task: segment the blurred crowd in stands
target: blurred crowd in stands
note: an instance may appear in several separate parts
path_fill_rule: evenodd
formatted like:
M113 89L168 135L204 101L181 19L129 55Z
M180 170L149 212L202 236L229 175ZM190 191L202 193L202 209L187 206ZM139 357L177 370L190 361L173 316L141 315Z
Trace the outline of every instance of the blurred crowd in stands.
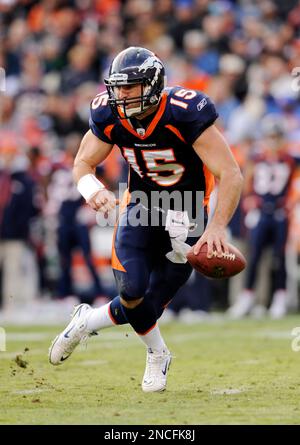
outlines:
M292 281L294 308L298 310L300 234L299 176L297 172L297 163L300 157L300 76L300 22L300 2L296 0L82 0L0 0L0 67L6 71L0 86L0 184L0 252L2 309L8 310L18 302L79 297L83 301L100 303L113 296L115 291L109 267L109 253L111 233L97 226L95 216L85 205L73 184L71 172L72 162L82 137L88 129L89 108L92 98L104 89L103 80L112 59L119 51L128 46L143 46L154 51L165 64L169 86L180 85L185 88L202 90L212 98L220 115L217 124L227 139L244 172L265 135L261 123L270 115L280 121L281 144L295 161L292 178L285 190L284 210L289 222L288 244L283 238L283 248L288 250L288 279ZM241 274L236 282L212 282L195 275L180 292L171 310L176 314L181 309L192 309L200 316L213 308L226 309L246 285ZM117 190L119 182L126 182L127 170L116 147L109 158L99 169L98 174L111 190ZM244 225L249 208L243 200L230 226L233 242L248 254L247 242L252 223ZM279 272L270 255L270 277ZM262 283L263 294L270 293Z

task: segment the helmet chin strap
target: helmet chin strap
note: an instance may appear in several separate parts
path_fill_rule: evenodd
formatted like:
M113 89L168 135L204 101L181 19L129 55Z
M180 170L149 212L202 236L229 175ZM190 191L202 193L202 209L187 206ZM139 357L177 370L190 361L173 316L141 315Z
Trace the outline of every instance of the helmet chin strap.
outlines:
M141 104L139 107L131 108L127 108L126 111L126 115L129 117L139 114L143 113L142 112L141 108ZM145 111L144 109L143 111Z

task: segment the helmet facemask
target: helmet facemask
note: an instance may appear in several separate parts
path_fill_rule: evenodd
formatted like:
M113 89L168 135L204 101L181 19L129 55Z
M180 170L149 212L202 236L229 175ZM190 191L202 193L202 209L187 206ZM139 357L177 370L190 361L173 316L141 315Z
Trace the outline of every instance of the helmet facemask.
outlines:
M130 117L142 114L150 108L158 103L160 99L160 94L154 94L151 86L146 80L129 82L125 83L118 81L114 85L114 81L110 78L106 84L109 96L109 102L111 106L114 113L120 118L130 118ZM133 97L125 98L119 98L120 87L128 85L140 85L140 94Z

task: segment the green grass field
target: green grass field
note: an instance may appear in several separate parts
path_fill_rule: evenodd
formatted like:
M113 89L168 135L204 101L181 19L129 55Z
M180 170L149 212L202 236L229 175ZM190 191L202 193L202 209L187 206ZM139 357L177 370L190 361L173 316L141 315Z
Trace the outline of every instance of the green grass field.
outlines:
M61 327L7 327L7 351L0 353L0 424L109 424L124 425L147 424L151 425L170 424L300 424L300 352L294 352L291 347L292 329L300 325L300 316L290 316L280 321L262 320L258 321L248 320L236 322L219 321L188 326L176 323L162 326L162 331L175 358L170 369L167 392L162 393L146 394L141 391L140 382L144 371L145 359L144 347L129 327L117 327L102 331L99 336L91 339L86 349L79 347L69 361L58 367L52 367L47 360L47 353L50 342ZM25 368L21 367L23 361L29 362Z

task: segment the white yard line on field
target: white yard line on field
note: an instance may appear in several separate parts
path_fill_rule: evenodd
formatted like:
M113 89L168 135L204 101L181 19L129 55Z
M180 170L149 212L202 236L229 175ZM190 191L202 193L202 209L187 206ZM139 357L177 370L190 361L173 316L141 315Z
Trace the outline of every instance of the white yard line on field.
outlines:
M220 389L211 391L211 394L214 395L233 395L242 393L246 391L245 389L231 388L227 388L223 389Z
M12 394L19 395L26 395L40 393L47 391L51 391L51 389L26 389L22 390L16 390L11 392Z
M84 366L96 366L108 364L108 362L107 360L103 360L99 359L100 360L86 360L82 361L79 363L77 363L77 365Z
M12 359L16 358L17 355L22 355L22 358L26 359L27 356L28 358L28 353L24 353L24 351L16 350L17 351L5 352L1 352L0 355L0 360L3 359ZM32 349L34 350L30 350L29 354L32 355L46 354L45 350L43 349Z
M136 345L138 341L137 337L133 331L124 332L106 332L105 330L100 332L98 337L91 339L87 346L87 349L92 351L107 348L130 347ZM23 343L26 348L26 342L33 341L39 343L49 340L49 346L55 335L52 331L38 333L34 332L18 333L7 333L7 352L0 352L0 359L6 359L15 358L16 354L24 354L24 351L20 350L10 351L10 342ZM253 338L261 338L273 340L287 340L292 338L290 331L270 330L264 330L262 331L249 334L248 332L235 331L223 332L222 335L226 338L242 337ZM215 335L211 332L187 332L189 333L169 334L166 335L168 342L179 343L183 343L197 338L202 339L212 338ZM39 348L38 349L30 347L28 354L31 355L36 355L43 354L46 356L48 352L47 348L43 349ZM258 364L254 361L246 362L244 364ZM78 350L82 350L81 346Z
M46 332L40 333L33 332L21 333L10 333L8 332L6 337L7 341L21 342L26 341L42 341L52 337L53 333Z
M237 364L245 365L249 366L247 365L261 365L263 361L262 360L250 359L248 360L246 360L237 362Z
M258 337L262 337L276 340L279 339L279 340L284 339L290 339L292 338L291 331L287 331L271 330L264 330L266 331L261 331L253 334L253 336Z

